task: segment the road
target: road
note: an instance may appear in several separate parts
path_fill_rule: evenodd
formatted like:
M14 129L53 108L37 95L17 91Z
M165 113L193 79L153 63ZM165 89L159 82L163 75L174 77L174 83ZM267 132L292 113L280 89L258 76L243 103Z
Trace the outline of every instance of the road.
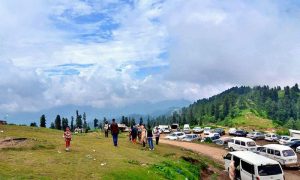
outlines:
M162 138L160 141L162 143L171 145L184 148L198 153L211 158L220 163L223 164L223 155L225 155L228 151L224 149L203 144L192 143L188 142L174 141L166 140ZM298 170L284 170L286 180L299 180L300 178L300 171Z

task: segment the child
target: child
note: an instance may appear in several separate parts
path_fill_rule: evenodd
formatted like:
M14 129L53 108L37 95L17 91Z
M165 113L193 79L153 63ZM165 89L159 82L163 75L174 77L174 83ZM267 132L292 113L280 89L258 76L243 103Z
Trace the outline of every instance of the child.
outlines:
M69 151L70 149L70 143L72 136L72 134L69 127L67 127L65 132L64 133L63 137L65 138L66 146L66 151Z

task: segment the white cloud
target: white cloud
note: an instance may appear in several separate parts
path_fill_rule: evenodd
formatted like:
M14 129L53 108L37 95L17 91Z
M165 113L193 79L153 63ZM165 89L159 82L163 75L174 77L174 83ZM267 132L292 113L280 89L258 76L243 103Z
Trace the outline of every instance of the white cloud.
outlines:
M279 85L295 83L300 75L298 70L299 44L300 36L298 32L299 24L296 18L292 18L285 10L286 3L281 6L272 2L236 2L230 4L218 1L201 1L193 0L187 1L175 0L151 2L147 1L134 1L134 5L116 1L37 1L7 1L0 1L0 57L2 78L0 82L0 109L11 112L18 111L35 111L63 105L86 105L96 107L116 107L144 101L158 102L162 100L179 99L195 100L199 98L211 96L234 85L248 85L263 84ZM156 67L166 67L161 73L146 72L142 77L137 74L141 68L154 68ZM167 54L169 58L160 58L163 53ZM292 16L300 17L296 13ZM92 66L81 67L87 64ZM90 19L85 22L84 18Z

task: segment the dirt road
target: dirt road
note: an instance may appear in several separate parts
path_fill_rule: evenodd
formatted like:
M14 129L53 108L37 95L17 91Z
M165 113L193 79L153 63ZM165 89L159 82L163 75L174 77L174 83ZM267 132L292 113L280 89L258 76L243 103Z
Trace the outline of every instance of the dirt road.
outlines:
M225 155L228 151L224 149L216 147L209 146L204 144L200 144L185 142L177 141L173 141L162 139L159 141L162 143L171 145L184 148L198 153L211 158L217 161L222 164L224 163L223 160L223 155ZM300 178L300 171L296 170L285 170L285 176L286 180L299 180Z

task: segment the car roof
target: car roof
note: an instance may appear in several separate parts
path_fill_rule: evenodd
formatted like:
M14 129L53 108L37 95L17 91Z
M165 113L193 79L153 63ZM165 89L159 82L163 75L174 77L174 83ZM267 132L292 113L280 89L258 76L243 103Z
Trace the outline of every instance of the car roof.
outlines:
M264 147L271 148L281 150L288 150L292 149L288 146L277 144L268 144L263 146Z
M255 141L251 139L250 138L240 137L239 137L233 137L232 139L236 140L245 141Z
M276 161L261 155L259 155L250 151L236 151L234 152L229 152L233 155L242 159L243 160L247 161L255 165L259 165L276 164L280 164Z

